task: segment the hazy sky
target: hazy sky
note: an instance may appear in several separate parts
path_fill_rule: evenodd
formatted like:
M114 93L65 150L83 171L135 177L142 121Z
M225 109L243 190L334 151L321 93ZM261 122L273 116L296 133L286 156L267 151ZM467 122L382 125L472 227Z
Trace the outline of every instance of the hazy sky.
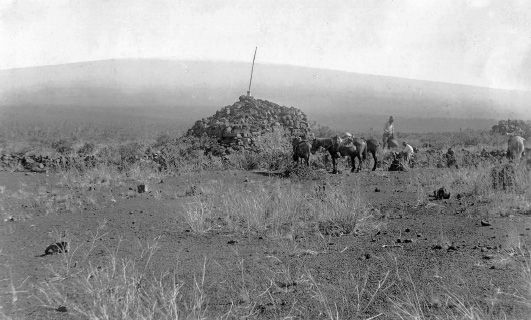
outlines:
M531 0L460 0L416 1L387 0L346 1L312 0L289 1L213 0L166 1L106 0L6 0L0 0L0 69L115 58L157 58L250 61L255 44L259 47L257 61L263 63L280 63L410 78L470 84L488 87L531 90Z

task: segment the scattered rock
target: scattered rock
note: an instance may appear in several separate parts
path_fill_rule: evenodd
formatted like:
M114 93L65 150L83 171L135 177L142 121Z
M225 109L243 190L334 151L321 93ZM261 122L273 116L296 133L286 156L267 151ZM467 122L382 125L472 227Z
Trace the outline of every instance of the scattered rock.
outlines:
M324 221L319 223L318 227L320 232L324 235L328 235L334 237L339 237L343 235L350 234L354 231L352 226L349 225L345 225L330 221Z
M66 312L68 311L66 307L67 306L58 306L60 307L56 308L56 311L61 312Z
M45 252L42 256L50 255L58 253L64 253L68 252L68 243L64 241L60 241L62 242L57 242L48 246L45 250Z
M147 185L145 184L141 184L137 186L137 192L140 193L144 193L148 191Z
M481 220L480 222L481 226L491 226L491 223L489 221L485 220Z
M438 200L449 199L451 195L444 187L442 187L432 193L434 194L429 196L432 197L435 199L433 200Z
M371 257L370 253L367 253L364 255L365 259L370 259Z
M449 245L451 246L448 246L447 250L448 252L453 251L457 251L457 247L453 245Z
M377 186L374 191L375 192L380 192L381 191Z
M238 243L238 241L234 240L230 240L226 243L232 245Z
M275 281L275 283L278 287L283 288L288 288L292 286L296 286L298 284L295 282L287 282Z
M185 192L186 197L187 196L195 196L200 194L200 190L199 192L197 186L193 185Z
M408 232L410 232L410 230L411 229L407 228L403 231Z

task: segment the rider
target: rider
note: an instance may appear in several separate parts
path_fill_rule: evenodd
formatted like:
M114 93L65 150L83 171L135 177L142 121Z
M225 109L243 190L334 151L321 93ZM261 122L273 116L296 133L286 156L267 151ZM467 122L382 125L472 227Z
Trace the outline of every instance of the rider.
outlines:
M384 127L383 140L383 148L385 149L388 145L388 139L393 138L394 138L394 130L393 123L394 121L393 116L390 116Z

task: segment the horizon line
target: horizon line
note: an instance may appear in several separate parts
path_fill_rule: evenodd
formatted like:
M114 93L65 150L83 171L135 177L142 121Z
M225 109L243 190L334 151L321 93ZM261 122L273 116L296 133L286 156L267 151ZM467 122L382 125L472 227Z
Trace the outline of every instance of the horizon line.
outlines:
M383 77L401 80L409 80L452 85L493 90L499 90L512 92L531 93L531 89L504 88L483 86L466 83L452 82L415 78L402 77L391 75L372 73L363 73L338 69L330 68L316 67L282 63L260 62L256 62L257 65L281 66L305 69L312 69L326 71L331 71L344 73L379 77ZM148 58L144 57L135 57L113 58L75 61L62 63L15 67L5 68L6 69L0 68L0 72L11 71L36 68L34 69L61 66L74 65L78 64L100 62L119 61L132 60L143 61L156 60L174 62L199 62L222 63L234 63L245 64L250 62L231 60L227 60L221 59L217 60L197 59L184 59L172 57L152 57Z

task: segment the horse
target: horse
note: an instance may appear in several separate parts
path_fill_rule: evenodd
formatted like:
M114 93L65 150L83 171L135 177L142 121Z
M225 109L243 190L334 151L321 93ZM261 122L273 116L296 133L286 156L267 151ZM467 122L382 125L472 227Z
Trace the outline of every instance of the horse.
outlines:
M520 159L524 154L525 147L524 144L525 139L519 136L511 136L508 141L507 157L510 159L514 159L518 161L520 160Z
M309 165L310 153L311 147L311 143L306 140L301 139L300 137L297 137L292 140L293 152L293 161L299 163L299 160L304 160L304 161L308 167Z
M367 153L369 153L373 156L374 163L372 171L376 170L378 163L377 153L380 146L379 140L372 138L367 139L361 138L356 138L348 137L346 143L353 143L356 148L358 152L354 155L359 161L359 167L358 171L361 170L361 166L363 161L367 160Z
M370 138L366 140L366 151L363 157L365 161L367 157L367 152L369 152L372 156L374 161L374 165L373 166L372 171L375 171L377 166L378 161L377 157L377 153L380 146L380 144L378 140L373 138Z
M323 148L329 152L332 159L333 169L333 174L338 173L337 168L337 163L336 159L337 159L341 156L339 152L339 147L342 143L342 139L339 136L335 136L331 138L314 138L311 144L311 154L315 154L319 148Z
M358 173L362 168L362 162L366 159L367 149L367 144L365 140L360 138L354 138L350 135L339 147L339 151L342 156L349 156L351 159L352 169L351 167L351 172L357 171ZM358 159L359 165L356 171L355 161L356 157Z
M387 141L387 146L390 150L391 149L398 147L399 145L398 141L393 137L389 137Z

